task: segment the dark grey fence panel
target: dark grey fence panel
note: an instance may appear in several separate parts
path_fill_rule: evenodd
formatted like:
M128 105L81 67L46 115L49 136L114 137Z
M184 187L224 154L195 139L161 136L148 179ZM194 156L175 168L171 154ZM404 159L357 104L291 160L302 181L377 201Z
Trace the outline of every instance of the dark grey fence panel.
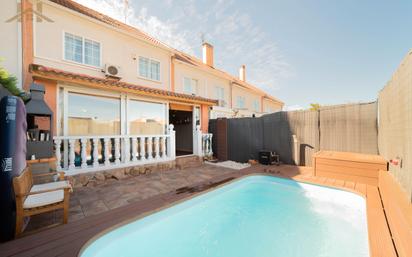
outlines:
M274 151L280 155L281 161L285 163L291 164L293 163L292 138L293 133L289 123L288 114L287 112L278 112L272 114L266 115L261 118L263 122L263 148L266 150Z
M282 162L288 164L295 164L308 166L312 166L312 155L319 150L330 150L356 152L374 154L378 153L377 146L377 115L376 102L365 104L354 104L335 106L321 109L320 111L301 111L281 112L265 115L259 118L243 118L227 119L227 135L228 159L240 162L245 162L251 159L258 159L258 153L262 150L268 150L277 152L280 156ZM296 135L298 142L298 149L299 155L295 162L293 139L293 135ZM210 123L213 130L215 120Z
M236 119L228 119L228 159L231 160L241 162L246 162L250 159L258 159L258 151L263 148L263 130L262 123L261 119L257 118L240 118Z

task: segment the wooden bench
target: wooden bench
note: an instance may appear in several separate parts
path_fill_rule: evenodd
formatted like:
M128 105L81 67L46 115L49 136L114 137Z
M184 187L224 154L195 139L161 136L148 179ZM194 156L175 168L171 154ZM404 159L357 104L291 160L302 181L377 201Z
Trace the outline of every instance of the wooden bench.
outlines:
M313 157L314 175L317 176L342 180L371 185L378 186L379 170L387 170L387 162L382 156L348 152L324 151L320 151L315 153Z
M33 175L30 168L26 167L22 174L13 178L13 184L16 201L16 222L15 237L19 236L22 232L23 228L24 218L27 217L38 214L53 211L59 209L64 209L63 222L65 225L68 220L69 202L70 192L72 189L69 181L64 180L64 172ZM34 177L41 177L44 176L55 176L60 181L34 185L33 180Z

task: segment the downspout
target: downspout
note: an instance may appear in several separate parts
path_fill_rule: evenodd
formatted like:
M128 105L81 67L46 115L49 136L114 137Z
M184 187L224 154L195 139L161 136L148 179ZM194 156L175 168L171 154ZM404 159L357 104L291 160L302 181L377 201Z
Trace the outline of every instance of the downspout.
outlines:
M28 91L30 85L33 81L32 77L29 71L29 67L32 62L33 64L33 7L32 3L28 0L21 0L21 26L22 48L22 85L23 89Z

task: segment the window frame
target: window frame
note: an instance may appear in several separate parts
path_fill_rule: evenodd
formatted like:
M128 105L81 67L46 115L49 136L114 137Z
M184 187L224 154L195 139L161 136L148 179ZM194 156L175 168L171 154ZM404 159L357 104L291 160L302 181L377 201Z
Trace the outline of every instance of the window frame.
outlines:
M193 95L197 95L199 83L199 80L195 78L184 76L183 79L183 87L182 89L183 93ZM190 81L191 88L191 92L187 92L185 86L186 88L185 81L187 79L191 80ZM197 82L195 84L195 86L193 82Z
M169 106L168 102L160 100L143 98L133 95L127 95L126 99L125 108L125 112L124 125L126 128L126 134L129 135L130 133L129 118L130 102L133 101L137 101L149 103L158 104L164 105L165 109L165 118L164 116L165 121L165 125L163 129L163 134L161 135L167 134L167 129L169 122L169 113L168 115Z
M67 31L63 31L62 34L62 60L66 62L67 62L81 66L84 66L94 68L102 68L102 54L103 44L99 41L93 38L87 37L85 37L81 35ZM66 34L69 34L73 36L78 37L82 39L82 62L78 62L73 60L66 59ZM86 64L85 61L85 41L88 40L99 44L99 65L97 66L90 64Z
M217 100L223 100L224 102L225 98L225 91L224 87L220 86L215 86L215 95ZM222 93L222 95L219 94Z
M247 97L238 95L236 98L236 108L241 109L246 109L246 98ZM243 104L242 105L244 106L239 106L239 99L241 99Z
M256 112L260 112L260 108L259 101L260 100L254 99L252 105L253 111Z
M159 59L147 57L140 55L137 58L137 74L138 78L155 82L162 82L162 63ZM148 76L149 77L145 77L140 74L140 59L143 58L148 60L148 71L147 69L148 75L151 74L151 66L152 62L155 62L159 64L159 80L154 79Z
M62 133L66 136L70 136L69 133L69 108L70 104L69 97L70 94L74 94L92 97L111 99L118 100L119 104L119 133L114 135L122 135L123 126L124 126L122 119L122 113L123 109L122 104L122 96L120 95L115 95L117 94L111 95L93 92L86 92L82 90L78 90L66 89L64 87L65 93L64 91L65 97L64 95L65 107L65 111L63 119L64 129L63 128L64 133Z

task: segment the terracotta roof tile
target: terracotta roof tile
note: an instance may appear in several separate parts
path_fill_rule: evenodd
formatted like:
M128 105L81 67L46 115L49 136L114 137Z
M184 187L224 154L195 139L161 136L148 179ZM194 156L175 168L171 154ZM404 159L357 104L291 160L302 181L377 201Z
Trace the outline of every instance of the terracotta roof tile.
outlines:
M69 72L41 65L35 64L30 64L30 72L34 75L41 75L45 76L50 75L64 78L68 78L79 81L89 82L98 84L102 84L119 88L130 89L136 91L136 93L143 92L149 93L154 95L163 96L168 96L178 98L182 100L191 101L199 101L207 103L211 105L217 105L217 100L210 99L198 96L179 93L173 92L166 90L159 89L141 86L112 79L104 78L100 78L88 75Z

